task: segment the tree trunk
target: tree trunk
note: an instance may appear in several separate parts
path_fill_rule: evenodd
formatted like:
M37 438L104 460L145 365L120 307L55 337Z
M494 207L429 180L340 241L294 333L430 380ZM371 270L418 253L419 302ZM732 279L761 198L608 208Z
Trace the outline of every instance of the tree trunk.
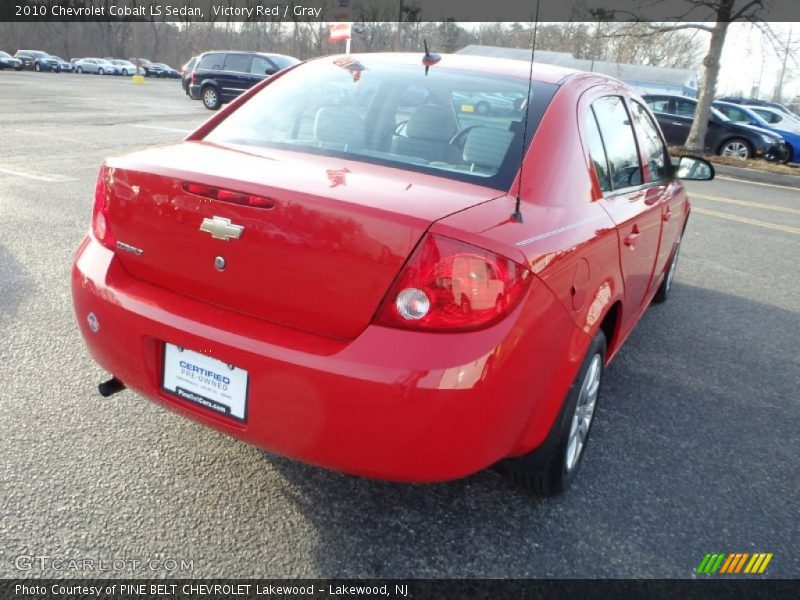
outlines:
M714 26L708 52L703 62L704 68L703 77L694 120L685 146L692 151L703 153L705 149L705 142L708 126L708 121L711 105L715 97L717 81L720 69L720 60L732 10L735 0L721 0L717 10L717 21ZM717 149L711 148L712 153Z

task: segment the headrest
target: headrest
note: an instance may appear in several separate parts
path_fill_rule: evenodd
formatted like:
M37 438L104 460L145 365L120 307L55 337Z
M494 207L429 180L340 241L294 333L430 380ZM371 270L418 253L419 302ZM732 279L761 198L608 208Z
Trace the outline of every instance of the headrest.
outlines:
M314 124L314 134L317 140L324 143L331 143L349 146L363 146L365 141L365 127L363 119L359 112L351 108L335 106L318 108Z
M504 129L478 126L468 132L463 151L463 159L467 163L491 169L498 170L504 159L515 133Z
M438 105L427 104L419 106L411 115L406 125L405 133L407 137L436 141L449 142L456 132L456 124L453 115L447 108Z

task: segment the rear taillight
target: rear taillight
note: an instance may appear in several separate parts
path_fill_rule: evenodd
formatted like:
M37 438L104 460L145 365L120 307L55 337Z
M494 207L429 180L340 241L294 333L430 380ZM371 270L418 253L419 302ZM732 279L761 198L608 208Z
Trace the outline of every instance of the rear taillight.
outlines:
M100 169L97 177L95 189L95 196L92 217L92 231L95 238L106 247L114 249L114 241L109 229L109 187L108 183L109 171L107 166L103 165Z
M191 84L193 84L193 85L197 83L197 77L195 72L192 72L191 77Z
M517 262L483 249L453 239L428 234L418 246L404 267L378 311L375 321L381 325L411 329L435 331L462 331L482 328L498 321L519 303L530 283L530 272Z
M272 209L275 205L275 201L269 198L245 193L222 189L202 184L192 183L184 183L182 187L188 193L220 201L258 208Z

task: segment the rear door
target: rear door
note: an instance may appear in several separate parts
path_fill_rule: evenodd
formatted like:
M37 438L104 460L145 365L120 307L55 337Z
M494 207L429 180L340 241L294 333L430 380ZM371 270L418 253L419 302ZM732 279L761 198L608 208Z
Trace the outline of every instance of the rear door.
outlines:
M221 89L224 99L229 100L236 97L251 87L251 71L252 55L248 54L234 53L228 53L225 57L223 69L219 76Z
M651 191L644 178L645 170L640 160L638 144L632 124L632 117L622 95L609 95L596 98L585 115L585 124L587 131L595 130L600 143L589 149L604 194L601 203L616 225L625 290L625 299L622 313L623 325L635 321L648 299L661 233L661 210L659 193Z

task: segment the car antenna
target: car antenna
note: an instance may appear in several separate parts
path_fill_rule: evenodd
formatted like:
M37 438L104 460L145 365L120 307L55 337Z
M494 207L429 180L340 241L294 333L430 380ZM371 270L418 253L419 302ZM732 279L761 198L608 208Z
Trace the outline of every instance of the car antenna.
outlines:
M436 64L441 60L441 56L436 53L430 53L428 45L426 38L423 41L425 52L423 57L422 62L425 67L425 75L427 76L430 67Z
M528 124L528 116L530 112L530 102L532 90L532 81L536 42L538 27L540 0L536 0L536 6L532 30L531 56L529 68L528 91L526 100L524 104L525 108L521 146L519 179L516 196L515 209L511 216L512 220L516 222L522 223L523 219L520 211L523 169L522 168L525 154L526 141Z

